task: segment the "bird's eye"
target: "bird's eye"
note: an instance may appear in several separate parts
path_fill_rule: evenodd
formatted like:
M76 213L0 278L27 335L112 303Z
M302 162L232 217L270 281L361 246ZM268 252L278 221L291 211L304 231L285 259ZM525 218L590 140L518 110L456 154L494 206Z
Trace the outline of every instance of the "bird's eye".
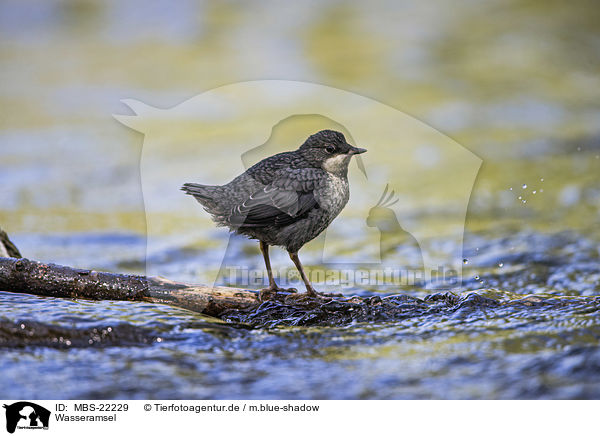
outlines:
M335 146L331 145L327 145L325 149L329 154L333 154L336 150Z

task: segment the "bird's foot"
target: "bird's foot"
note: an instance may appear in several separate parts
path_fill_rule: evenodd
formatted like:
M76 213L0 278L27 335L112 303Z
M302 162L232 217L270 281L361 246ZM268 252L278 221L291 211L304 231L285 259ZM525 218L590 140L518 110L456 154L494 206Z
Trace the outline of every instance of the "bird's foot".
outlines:
M285 299L288 295L292 295L298 292L296 288L282 288L278 286L270 286L267 288L261 289L259 293L259 301L262 302L270 300L277 299L278 296L281 299Z

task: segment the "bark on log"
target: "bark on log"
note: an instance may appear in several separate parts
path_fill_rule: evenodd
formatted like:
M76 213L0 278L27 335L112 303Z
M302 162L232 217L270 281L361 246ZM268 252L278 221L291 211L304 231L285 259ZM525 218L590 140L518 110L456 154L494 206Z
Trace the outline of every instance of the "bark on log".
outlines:
M258 293L242 289L183 284L159 278L102 272L52 264L46 264L23 258L0 258L0 291L64 298L80 298L96 300L117 300L146 301L167 304L184 308L211 316L218 316L226 310L237 309L247 309L258 305Z

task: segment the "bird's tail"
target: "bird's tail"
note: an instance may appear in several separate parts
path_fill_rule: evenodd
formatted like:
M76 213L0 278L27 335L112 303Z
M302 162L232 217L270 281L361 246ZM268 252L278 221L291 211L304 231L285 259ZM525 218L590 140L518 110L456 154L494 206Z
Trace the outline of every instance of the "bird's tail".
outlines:
M206 207L212 207L216 206L215 196L218 186L205 185L193 183L185 183L181 188L186 194L191 195L199 202Z
M186 194L191 195L203 206L205 210L211 214L214 220L220 221L219 217L223 214L223 208L219 201L221 188L220 186L196 184L197 183L185 183L181 188Z

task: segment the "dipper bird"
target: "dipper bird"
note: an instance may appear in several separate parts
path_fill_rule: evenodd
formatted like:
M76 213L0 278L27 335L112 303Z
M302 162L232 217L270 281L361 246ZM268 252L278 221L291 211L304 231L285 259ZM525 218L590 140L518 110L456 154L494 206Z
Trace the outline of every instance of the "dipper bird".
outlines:
M318 296L306 275L298 255L299 248L320 234L342 210L349 200L348 166L352 156L368 151L348 144L342 132L323 130L312 135L295 151L281 153L265 158L225 185L205 185L187 182L181 189L186 193L193 196L211 216L216 225L229 227L231 231L259 241L269 279L269 287L260 292L275 292L284 290L277 285L273 277L269 256L269 246L281 246L285 248L297 268L306 287L307 295L313 297Z

